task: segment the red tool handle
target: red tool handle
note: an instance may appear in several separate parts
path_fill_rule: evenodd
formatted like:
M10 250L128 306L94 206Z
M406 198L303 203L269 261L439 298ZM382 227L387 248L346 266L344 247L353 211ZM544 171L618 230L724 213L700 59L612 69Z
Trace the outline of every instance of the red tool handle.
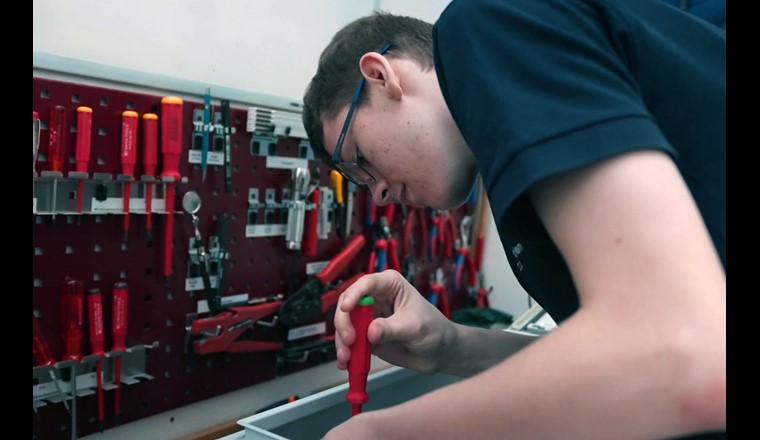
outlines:
M61 312L62 336L64 343L64 360L75 360L79 361L82 359L81 348L81 341L83 336L84 314L84 304L83 289L81 281L67 278L64 283L61 298Z
M56 106L50 110L50 121L48 125L49 136L48 141L48 149L47 153L51 171L62 171L63 165L66 158L65 144L66 136L66 109L62 106Z
M181 98L173 96L167 96L161 99L161 141L162 169L161 176L173 177L176 182L180 179L179 168L179 164L182 148L183 120L182 122L183 102Z
M365 244L367 239L362 235L357 235L352 240L341 252L341 253L331 259L324 269L317 274L316 277L322 284L328 284L335 279L346 266L355 257Z
M122 111L122 124L121 153L120 157L121 161L122 175L134 176L137 153L137 147L138 113L131 110Z
M316 256L317 250L317 236L318 218L320 202L320 192L319 188L315 188L310 195L310 202L314 204L314 208L306 211L305 213L304 236L302 246L302 254L307 257L312 257Z
M351 311L350 316L351 321L356 333L356 339L351 348L351 357L348 362L349 382L349 390L346 395L346 399L352 406L352 416L360 413L362 405L369 400L366 390L367 377L370 368L371 352L371 345L368 340L367 333L368 327L373 319L373 311L374 299L370 296L364 296L359 301L355 308Z
M33 357L37 366L47 366L55 364L55 359L50 354L50 348L42 330L39 318L33 313Z
M88 291L87 301L88 307L89 331L91 351L92 355L104 355L104 331L103 314L102 297L100 289L94 288Z
M76 144L75 149L76 171L79 172L87 172L88 165L90 160L91 142L92 112L91 107L81 106L77 108L77 113Z
M91 350L91 355L104 355L104 329L103 316L102 295L100 289L94 288L88 291L87 301L88 305L89 330ZM98 402L98 414L101 425L104 420L103 391L102 378L102 359L96 360L96 379Z
M145 175L155 176L156 172L158 140L158 116L154 113L145 113L142 118L143 118L143 171Z
M112 314L112 326L113 350L124 350L127 330L128 295L128 287L126 283L122 282L116 282L113 287Z

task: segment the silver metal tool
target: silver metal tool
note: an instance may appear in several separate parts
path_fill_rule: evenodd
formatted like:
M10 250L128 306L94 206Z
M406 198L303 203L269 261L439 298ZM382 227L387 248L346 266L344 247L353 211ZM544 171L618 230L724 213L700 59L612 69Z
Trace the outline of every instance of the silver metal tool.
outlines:
M189 191L184 194L182 201L183 209L192 216L192 220L194 228L195 248L197 253L200 270L203 282L204 291L208 305L208 309L212 314L216 313L220 305L219 298L216 293L212 288L210 278L208 264L208 255L205 249L199 227L199 218L197 214L201 206L201 199L199 195L196 191Z
M293 185L292 200L287 204L288 208L288 217L286 229L286 247L291 250L300 250L304 229L305 212L306 202L309 193L310 173L307 168L298 167L292 170L292 175Z

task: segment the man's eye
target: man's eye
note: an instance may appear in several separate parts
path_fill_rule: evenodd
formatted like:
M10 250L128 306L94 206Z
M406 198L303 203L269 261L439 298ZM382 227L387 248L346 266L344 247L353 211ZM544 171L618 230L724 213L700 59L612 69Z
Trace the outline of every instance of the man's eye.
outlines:
M356 155L357 157L356 162L359 164L364 165L368 164L367 160L365 158L361 153L357 144L356 151Z

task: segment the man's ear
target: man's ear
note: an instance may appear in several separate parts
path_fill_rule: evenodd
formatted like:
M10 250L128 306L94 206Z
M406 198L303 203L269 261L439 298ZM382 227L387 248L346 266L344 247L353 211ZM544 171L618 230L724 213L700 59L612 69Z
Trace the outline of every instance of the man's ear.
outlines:
M359 61L359 65L361 72L370 88L380 87L384 95L391 99L398 100L403 93L399 77L387 59L382 55L376 52L370 52L363 55Z

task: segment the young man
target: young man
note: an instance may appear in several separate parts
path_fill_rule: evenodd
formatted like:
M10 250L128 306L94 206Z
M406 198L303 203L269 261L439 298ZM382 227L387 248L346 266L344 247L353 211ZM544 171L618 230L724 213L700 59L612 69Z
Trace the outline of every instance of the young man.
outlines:
M464 202L480 172L511 268L527 292L559 323L557 330L531 341L509 333L464 327L448 321L395 271L364 276L343 293L335 319L338 367L345 370L355 334L347 316L362 295L373 295L378 316L368 328L375 354L392 363L424 372L454 373L467 379L394 407L360 414L329 431L327 439L503 439L587 439L724 438L726 421L725 31L657 0L453 0L433 26L412 18L379 13L357 20L339 31L324 52L304 98L304 121L312 145L323 160L357 183L366 184L377 204L396 202L448 210Z

